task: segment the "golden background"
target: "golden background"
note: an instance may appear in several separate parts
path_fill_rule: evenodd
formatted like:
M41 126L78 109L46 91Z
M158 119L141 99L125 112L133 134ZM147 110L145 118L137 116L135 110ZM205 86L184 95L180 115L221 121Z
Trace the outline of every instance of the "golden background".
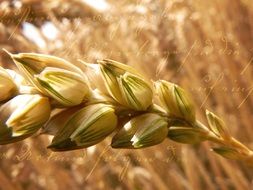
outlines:
M88 62L94 62L98 59L109 58L128 64L144 72L151 80L164 79L179 84L191 94L198 112L198 118L205 123L204 112L206 108L216 113L224 119L233 135L248 146L253 148L253 74L252 70L253 54L253 4L251 0L161 0L157 1L145 0L117 0L98 1L95 6L80 0L57 0L53 1L27 0L6 1L2 0L0 4L0 49L4 48L13 53L26 52L33 52L51 54L64 58L78 65L77 59L82 59ZM146 189L196 190L200 189L213 190L253 189L253 169L242 163L224 159L210 151L211 144L207 142L194 146L175 143L169 140L157 146L140 150L123 150L109 148L110 138L91 148L68 152L54 153L46 149L50 142L49 136L37 135L24 141L10 145L0 146L0 190L31 190L44 189L53 190L88 189ZM14 68L14 64L5 52L0 51L0 64L7 68ZM45 25L53 27L53 29L45 29Z

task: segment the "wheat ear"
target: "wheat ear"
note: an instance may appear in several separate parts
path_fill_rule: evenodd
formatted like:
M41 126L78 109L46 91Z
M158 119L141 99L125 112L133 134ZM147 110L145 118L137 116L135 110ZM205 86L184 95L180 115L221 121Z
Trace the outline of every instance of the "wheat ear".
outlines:
M98 143L112 133L114 134L111 144L112 148L142 148L151 146L161 143L164 139L169 138L179 143L194 144L208 140L220 146L212 149L216 153L226 158L244 161L253 164L253 151L232 137L224 121L213 113L207 110L206 114L208 127L196 119L195 109L192 101L184 90L177 85L163 80L159 80L154 82L144 77L140 72L129 66L109 59L100 60L93 64L82 61L85 71L65 60L54 56L32 53L26 53L12 54L7 52L13 60L19 71L18 73L9 69L0 68L0 114L0 144L7 144L22 140L32 135L39 130L44 134L53 135L52 143L47 147L54 151L64 151L88 147Z

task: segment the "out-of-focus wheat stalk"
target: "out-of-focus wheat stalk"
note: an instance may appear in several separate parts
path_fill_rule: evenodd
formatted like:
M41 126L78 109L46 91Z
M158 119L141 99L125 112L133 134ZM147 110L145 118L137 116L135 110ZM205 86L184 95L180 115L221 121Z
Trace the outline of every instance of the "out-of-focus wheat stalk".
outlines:
M221 118L207 110L206 115L208 122L208 128L196 119L195 109L191 100L183 89L177 85L163 80L152 82L135 69L131 67L115 61L106 59L97 61L97 64L91 64L81 61L87 69L86 74L77 67L66 60L54 56L32 53L26 53L12 54L5 50L11 57L15 63L20 73L1 68L1 77L0 88L10 90L1 92L1 126L0 133L1 137L0 144L6 144L18 141L28 137L36 132L40 127L44 129L43 133L54 135L52 142L48 147L55 151L64 151L88 147L96 144L116 130L111 144L112 148L142 148L152 146L160 143L167 137L177 142L191 144L196 144L208 140L220 145L212 150L223 157L253 163L253 152L244 145L231 136L228 128ZM50 118L51 112L58 108L62 110ZM21 89L30 89L25 91Z

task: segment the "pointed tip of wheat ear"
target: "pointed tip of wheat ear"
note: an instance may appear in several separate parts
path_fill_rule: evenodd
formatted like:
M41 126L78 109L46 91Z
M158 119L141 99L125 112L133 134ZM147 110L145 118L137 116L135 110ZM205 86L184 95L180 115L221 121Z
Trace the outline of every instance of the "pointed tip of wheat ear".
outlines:
M80 59L77 59L77 61L83 64L88 67L91 67L91 63L86 62Z
M13 57L15 55L13 54L4 48L2 48L3 51L7 53L10 57Z
M106 65L105 59L101 60L96 60L97 63L101 65Z
M86 64L88 63L80 59L78 59L76 60L82 63Z

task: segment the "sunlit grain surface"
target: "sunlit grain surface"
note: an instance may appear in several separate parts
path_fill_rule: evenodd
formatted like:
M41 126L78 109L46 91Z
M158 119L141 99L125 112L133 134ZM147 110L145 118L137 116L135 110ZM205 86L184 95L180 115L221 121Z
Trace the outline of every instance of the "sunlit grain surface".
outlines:
M154 80L159 79L165 79L179 84L190 92L195 102L200 120L206 123L203 113L206 107L226 120L232 134L253 149L253 108L253 74L252 70L253 54L253 5L251 0L214 0L210 1L190 0L130 1L102 0L95 4L91 1L67 0L44 1L34 0L0 1L0 49L4 48L13 53L24 52L35 52L46 53L62 57L78 65L77 59L82 59L90 63L102 58L111 58L133 66L141 71ZM109 148L110 138L95 146L87 149L62 153L54 153L45 148L50 142L49 136L35 136L22 142L0 147L0 189L6 190L39 189L57 190L78 189L167 189L177 190L186 189L220 189L224 190L235 189L253 189L253 170L249 166L222 158L211 152L209 142L194 146L177 144L167 139L163 144L140 150L122 150ZM6 67L14 68L12 60L1 50L0 55L0 64Z

